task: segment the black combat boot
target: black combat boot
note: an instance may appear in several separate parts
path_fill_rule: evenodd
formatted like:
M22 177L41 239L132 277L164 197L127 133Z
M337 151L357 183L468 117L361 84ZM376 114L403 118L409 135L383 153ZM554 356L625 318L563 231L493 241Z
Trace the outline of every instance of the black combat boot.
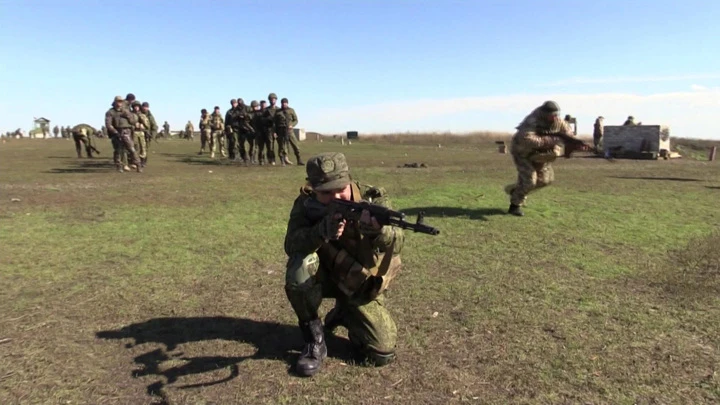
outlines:
M508 213L517 216L523 216L524 214L520 208L520 206L519 205L511 204L509 208Z
M298 166L303 165L304 165L304 163L301 159L299 154L297 154L296 157L296 163Z
M327 356L327 348L324 336L323 324L319 318L308 322L301 322L300 326L305 343L306 343L296 363L296 373L301 376L311 376L317 373L321 369L323 361Z

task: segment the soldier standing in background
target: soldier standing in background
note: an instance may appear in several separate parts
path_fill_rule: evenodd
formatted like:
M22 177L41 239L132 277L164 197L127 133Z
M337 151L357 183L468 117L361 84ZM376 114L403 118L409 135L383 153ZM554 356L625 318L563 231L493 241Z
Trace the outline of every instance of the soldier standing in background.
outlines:
M150 142L156 142L158 131L158 126L154 117L150 109L148 102L142 102L142 113L146 115L149 121L150 126L146 133L146 140L148 148L149 149Z
M563 133L573 137L573 131L564 120L560 120L558 113L560 109L557 103L553 101L547 101L532 112L517 126L517 130L512 139L511 152L518 174L517 183L506 186L505 190L510 194L510 205L508 213L517 216L524 216L519 206L524 205L529 193L551 184L554 179L554 172L551 164L561 153L560 145L563 143L561 138L553 135Z
M60 128L61 136L63 139L67 137L66 132L66 128L64 127L62 127Z
M281 107L275 115L275 128L278 138L278 152L282 165L290 165L294 164L287 158L287 149L288 145L292 148L297 160L298 166L303 164L300 155L300 151L297 144L298 142L294 134L293 128L297 125L298 119L294 109L289 107L287 98L281 99Z
M222 116L220 112L220 107L216 106L215 105L213 114L210 117L210 123L211 135L210 140L211 158L214 158L215 151L215 147L216 141L220 153L222 157L226 157L224 129L224 121Z
M263 119L262 114L263 112L258 101L254 100L251 103L251 107L253 111L253 115L251 119L251 123L254 129L255 133L255 141L257 152L257 163L260 165L264 165L265 159L263 155L264 154L264 150L267 145L266 139L263 132Z
M56 126L58 125L54 126L53 131L54 137L57 138L60 131L58 126Z
M204 151L206 146L208 146L211 153L212 153L212 148L210 145L211 130L210 127L209 116L206 109L203 108L201 111L201 117L199 122L199 126L201 143L201 148L198 155L202 155Z
M267 155L268 160L271 165L276 165L275 158L274 146L273 144L276 138L276 135L274 126L275 120L274 116L278 109L276 106L277 97L275 93L269 93L268 99L270 106L263 109L262 118L263 116L263 136L265 137L264 141L266 144L268 150Z
M255 131L252 125L253 111L251 107L247 106L242 98L238 99L237 111L235 115L236 119L238 148L239 149L240 157L247 167L251 161L254 161L255 137ZM246 143L248 144L249 148L245 148Z
M183 136L186 140L194 140L194 127L191 121L192 120L188 120L187 124L186 124Z
M114 150L113 158L118 171L123 172L124 167L121 160L121 154L123 149L127 150L139 173L143 171L132 140L132 129L136 121L136 116L129 111L126 107L126 103L121 96L116 96L114 100L112 108L106 112L105 119L105 125L112 136L114 140L113 144Z
M163 127L163 133L165 138L168 139L170 138L170 127L167 121L165 121Z
M149 118L141 111L141 103L137 100L132 102L132 111L136 118L136 122L133 126L133 141L136 146L136 148L142 167L146 167L147 157L147 153L146 132L150 126Z
M604 133L604 125L603 127L604 118L603 116L599 116L595 121L594 125L593 134L593 143L596 149L598 149L602 138Z
M71 132L72 134L71 128L70 126L66 126L65 129L66 130L66 134L65 136L66 138L70 138L71 136Z
M235 151L238 137L238 126L237 122L238 104L236 99L230 99L231 108L226 111L224 124L225 126L225 133L227 140L227 149L230 160L236 160L236 155Z

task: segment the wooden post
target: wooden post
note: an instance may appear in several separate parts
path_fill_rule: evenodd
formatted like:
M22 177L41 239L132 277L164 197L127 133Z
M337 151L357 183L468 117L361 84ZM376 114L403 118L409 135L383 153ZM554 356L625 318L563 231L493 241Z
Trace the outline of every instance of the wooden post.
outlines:
M710 151L709 157L709 161L714 161L716 157L717 147L715 146L713 146Z

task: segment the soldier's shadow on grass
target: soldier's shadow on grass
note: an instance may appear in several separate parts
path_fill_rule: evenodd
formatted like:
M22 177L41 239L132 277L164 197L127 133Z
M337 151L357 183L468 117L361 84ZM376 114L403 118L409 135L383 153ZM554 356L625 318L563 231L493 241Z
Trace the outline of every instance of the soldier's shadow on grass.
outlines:
M709 189L713 189L720 190L720 186L704 186Z
M690 182L694 182L701 181L703 180L691 178L671 177L653 177L631 176L609 176L610 178L623 179L643 180L660 181L667 181Z
M405 219L414 221L414 219L420 212L424 212L426 217L468 217L469 219L487 221L489 216L506 214L506 211L496 208L482 208L472 209L457 207L441 207L435 206L433 207L417 207L402 209L400 211L406 214L409 218Z
M126 348L149 343L161 344L165 347L153 349L134 358L133 360L140 367L132 372L133 377L153 376L165 377L147 386L148 395L159 397L167 403L165 387L175 383L180 377L228 369L228 375L216 381L176 386L172 388L182 389L215 385L232 380L240 375L239 364L246 360L261 359L282 360L287 363L289 373L293 374L293 367L302 345L301 333L298 326L246 319L225 317L170 317L157 318L125 326L119 329L96 332L96 337L103 339L133 340L126 344ZM256 348L255 354L247 356L222 356L212 355L191 357L179 352L172 353L182 344L213 340L222 340L250 344ZM352 360L348 340L326 332L326 340L329 356L348 361Z
M235 164L239 164L239 162L233 162L227 158L221 157L217 157L211 160L208 155L204 155L192 156L183 155L175 161L192 165L198 165L221 166L231 166Z
M115 165L111 160L94 158L85 158L79 159L75 158L77 163L74 167L58 168L54 168L44 173L66 174L69 173L98 173L114 171L115 169Z

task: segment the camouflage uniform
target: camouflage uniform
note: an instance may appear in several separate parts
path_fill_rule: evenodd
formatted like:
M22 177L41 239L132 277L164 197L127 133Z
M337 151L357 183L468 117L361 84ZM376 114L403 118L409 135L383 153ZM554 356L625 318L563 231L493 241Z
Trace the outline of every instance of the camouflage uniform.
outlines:
M170 127L167 121L165 121L163 127L163 131L164 137L169 138L170 136Z
M251 103L252 116L250 121L254 131L255 137L256 153L253 153L253 159L257 158L254 163L256 162L261 165L264 164L263 149L265 145L264 141L263 128L263 111L260 107L260 104L254 99Z
M149 121L149 127L146 131L146 136L145 136L148 148L151 142L155 142L157 137L158 131L158 126L156 121L152 113L149 108L149 102L142 102L142 111L147 117Z
M63 138L67 138L66 129L65 127L61 127L60 130L62 139Z
M187 140L194 140L194 127L191 121L189 120L186 125L185 127L185 131L184 138Z
M83 157L81 151L83 145L84 147L88 158L92 158L92 152L91 145L89 135L91 134L88 130L86 125L82 124L75 126L72 130L72 137L75 144L77 156L79 158Z
M235 151L237 144L238 131L237 118L236 116L238 112L237 107L237 100L233 98L230 102L232 107L226 111L224 122L225 128L225 132L227 140L227 150L230 160L235 160L236 156Z
M384 365L394 361L398 327L385 307L383 292L401 268L400 255L404 241L404 234L401 228L385 226L378 230L354 223L347 223L339 239L334 240L338 223L331 213L319 220L309 218L306 203L312 199L317 199L317 192L351 188L353 201L365 200L380 205L391 207L385 190L351 181L345 157L342 153L329 152L310 158L306 167L308 184L302 187L291 210L284 246L289 259L287 263L285 292L297 316L306 345L299 358L296 367L298 374L308 376L318 371L326 354L324 334L318 311L323 298L336 298L336 305L326 318L325 327L330 331L340 325L347 327L350 341L360 361L366 361L375 365Z
M135 100L132 104L133 112L136 117L136 121L133 127L133 141L136 146L139 159L143 168L146 164L147 152L146 131L148 131L150 126L149 118L141 111L141 103Z
M511 204L508 212L521 217L523 214L519 207L524 204L530 192L551 184L554 179L554 173L551 162L561 155L561 138L552 135L563 132L568 135L573 136L573 132L566 121L560 120L557 114L559 108L555 102L547 101L541 106L537 108L518 125L517 130L512 139L511 150L512 157L518 172L518 178L515 184L507 186L506 190L510 195ZM554 117L553 121L548 119Z
M105 117L105 125L112 137L114 151L113 158L118 171L122 172L124 167L121 160L123 150L127 151L136 166L138 172L142 171L139 159L135 150L132 138L132 129L136 121L137 117L127 109L124 101L121 96L117 96L114 101L113 107L106 112Z
M57 138L60 131L59 127L56 125L53 129L53 133L55 138Z
M600 116L595 120L593 132L593 143L596 149L599 148L600 142L603 136L604 132L604 127L603 125L604 117Z
M297 125L298 119L294 109L288 106L288 102L287 98L282 98L281 103L282 107L277 112L274 117L275 128L278 138L278 153L282 164L292 164L287 157L287 153L286 146L291 146L296 157L298 166L303 164L300 155L300 151L298 145L298 141L294 134L293 128Z
M254 162L255 146L255 130L252 124L253 111L252 108L244 104L244 100L239 98L235 116L236 120L234 129L237 135L238 147L241 159L245 162L246 166L250 161ZM245 146L246 142L249 147L247 150Z
M277 100L275 93L270 93L268 99L272 105L263 109L261 114L262 118L262 132L258 137L259 144L258 148L259 160L262 164L262 159L263 149L267 148L267 160L270 164L275 165L274 139L275 139L274 117L278 109L274 104L273 100Z
M197 155L202 155L205 150L206 146L210 145L211 130L210 127L210 117L207 113L207 109L201 109L201 117L199 123L199 128L201 135L201 148ZM213 153L212 147L209 147L210 152Z
M209 120L210 122L210 128L211 132L210 141L211 158L215 158L214 157L216 142L221 156L225 157L227 156L225 148L224 123L223 117L221 116L219 107L215 107L213 114L212 113Z

